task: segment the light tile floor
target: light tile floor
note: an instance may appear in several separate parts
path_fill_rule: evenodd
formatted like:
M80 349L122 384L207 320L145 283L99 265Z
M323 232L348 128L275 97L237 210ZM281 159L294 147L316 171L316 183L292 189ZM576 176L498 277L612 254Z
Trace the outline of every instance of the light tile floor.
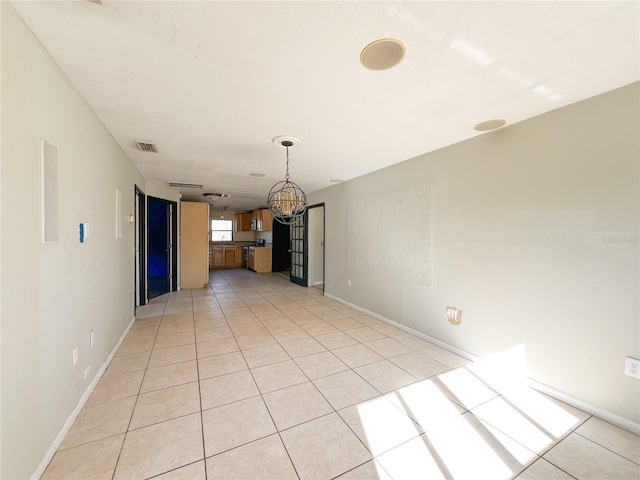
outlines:
M516 376L492 370L492 362L474 364L450 352L323 296L317 289L297 287L278 275L257 275L242 269L211 273L211 288L170 293L139 309L135 323L46 470L43 479L299 479L501 479L640 478L640 437L526 387Z

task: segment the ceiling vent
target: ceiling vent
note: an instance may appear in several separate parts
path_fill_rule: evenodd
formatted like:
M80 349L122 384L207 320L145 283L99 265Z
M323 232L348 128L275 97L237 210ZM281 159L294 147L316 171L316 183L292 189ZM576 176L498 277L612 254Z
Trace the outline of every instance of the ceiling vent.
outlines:
M184 183L178 182L167 182L167 183L170 187L179 188L188 188L199 189L203 189L203 185L199 184Z
M208 198L211 199L216 199L227 198L231 196L229 194L215 193L204 193L203 195Z
M136 141L135 143L139 151L157 153L157 149L156 145L151 143L145 142L140 142Z

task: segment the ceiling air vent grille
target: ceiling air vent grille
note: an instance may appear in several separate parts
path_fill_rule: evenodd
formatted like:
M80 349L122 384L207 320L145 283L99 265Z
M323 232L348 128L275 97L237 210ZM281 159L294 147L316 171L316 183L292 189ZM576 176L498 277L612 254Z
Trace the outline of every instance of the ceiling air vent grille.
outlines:
M136 141L135 143L137 147L140 151L147 152L157 153L157 149L156 145L151 143L145 142L140 142Z
M170 187L179 188L188 188L199 189L203 189L203 185L197 184L186 183L176 182L167 182L167 183Z

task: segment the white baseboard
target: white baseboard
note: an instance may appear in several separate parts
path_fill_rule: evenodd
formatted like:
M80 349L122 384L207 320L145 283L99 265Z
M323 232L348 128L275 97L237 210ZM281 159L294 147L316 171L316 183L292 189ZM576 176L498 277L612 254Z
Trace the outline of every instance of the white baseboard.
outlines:
M352 308L384 322L404 331L412 334L427 341L450 351L469 360L474 361L480 360L480 358L472 354L418 331L368 310L346 301L338 297L332 295L325 292L323 295L348 306Z
M324 285L324 281L314 281L313 284L314 286L319 285Z
M529 378L529 383L531 387L545 394L579 409L635 434L640 436L640 423L637 423L572 396Z
M588 413L635 434L640 436L640 423L634 422L611 412L589 403L546 385L529 378L528 382L531 387L547 395L565 403ZM411 328L389 319L325 292L324 296L328 297L334 300L382 321L404 331L430 342L467 359L473 361L481 360L481 358L458 348L422 333Z
M102 377L107 368L127 334L135 322L135 317L134 317L118 341L90 384L88 386L75 408L66 421L32 474L29 480L37 480L41 477L58 449L64 438L70 429L98 382Z

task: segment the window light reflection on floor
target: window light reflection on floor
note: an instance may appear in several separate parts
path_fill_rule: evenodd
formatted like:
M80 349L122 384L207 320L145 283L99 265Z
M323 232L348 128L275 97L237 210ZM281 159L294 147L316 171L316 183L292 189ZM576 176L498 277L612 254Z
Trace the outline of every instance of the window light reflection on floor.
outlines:
M523 345L518 345L491 357L391 392L379 398L356 405L361 434L381 465L394 479L433 478L476 479L481 478L508 479L532 462L542 453L584 420L582 412L528 388L525 372L525 350ZM412 419L420 426L412 434L409 423L388 410L391 404Z
M416 437L422 433L422 428L405 415L388 400L383 397L379 397L358 404L353 411L357 416L356 422L349 422L353 429L353 424L359 422L361 426L361 431L355 431L363 440L373 455L378 455L412 438Z

